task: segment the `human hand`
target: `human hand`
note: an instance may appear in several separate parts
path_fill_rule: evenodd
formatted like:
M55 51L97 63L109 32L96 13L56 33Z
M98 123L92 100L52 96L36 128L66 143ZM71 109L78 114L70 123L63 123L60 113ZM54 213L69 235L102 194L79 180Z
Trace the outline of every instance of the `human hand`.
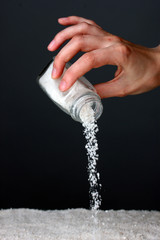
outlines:
M59 78L63 72L66 62L70 61L79 51L86 52L66 71L62 79L59 87L61 91L66 91L72 86L77 79L92 69L107 65L116 65L117 67L114 78L108 82L96 84L94 87L101 98L114 97L122 97L127 95L138 94L148 91L160 86L160 46L153 48L148 48L134 44L119 37L111 34L105 31L93 21L77 16L72 16L65 18L59 18L58 21L61 25L72 25L59 32L54 38L48 46L48 51L56 51L66 40L71 39L59 52L56 56L54 60L52 75L53 78Z

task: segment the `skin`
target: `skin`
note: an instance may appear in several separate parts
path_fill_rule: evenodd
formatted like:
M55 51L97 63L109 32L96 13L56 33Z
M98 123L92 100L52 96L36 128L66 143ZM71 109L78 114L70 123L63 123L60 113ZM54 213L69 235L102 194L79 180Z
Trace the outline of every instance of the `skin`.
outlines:
M91 20L76 16L71 16L64 18L59 18L58 21L60 24L65 26L70 25L70 26L56 34L54 38L47 47L49 51L53 52L59 48L66 40L70 40L59 52L56 56L54 61L52 74L52 78L55 79L60 77L63 71L66 62L70 61L79 51L85 52L65 73L60 83L59 87L61 91L66 91L72 86L77 79L92 69L107 65L116 65L117 67L114 78L107 82L94 85L98 94L101 98L116 97L123 97L127 95L140 94L151 90L159 86L160 86L160 45L154 48L149 48L134 44L119 37L111 34L102 29L101 27Z

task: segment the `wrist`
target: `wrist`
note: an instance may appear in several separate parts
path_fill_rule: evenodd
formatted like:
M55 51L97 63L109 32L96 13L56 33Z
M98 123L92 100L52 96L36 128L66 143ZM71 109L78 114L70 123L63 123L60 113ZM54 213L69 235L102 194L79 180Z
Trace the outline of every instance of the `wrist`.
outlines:
M160 45L156 46L158 47L152 48L153 52L152 53L152 58L154 62L154 69L155 73L154 78L155 76L155 82L157 82L157 86L160 86Z
M157 62L157 79L160 87L160 45L158 45L157 48L157 50L156 54L157 52L156 57L157 57L156 60L157 58L156 64Z

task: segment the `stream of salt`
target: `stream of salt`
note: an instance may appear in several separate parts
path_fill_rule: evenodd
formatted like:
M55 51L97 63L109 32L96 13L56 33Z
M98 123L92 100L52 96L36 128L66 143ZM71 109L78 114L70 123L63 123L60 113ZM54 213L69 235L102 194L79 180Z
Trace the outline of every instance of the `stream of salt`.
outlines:
M82 124L84 128L83 132L87 142L85 146L86 150L87 150L88 162L88 176L89 186L90 204L90 208L92 211L91 221L92 221L94 231L93 232L93 240L100 240L100 226L99 221L97 216L99 208L100 208L101 204L101 197L100 192L99 192L101 187L100 180L100 175L97 170L97 163L99 156L97 152L98 150L98 142L96 137L96 133L99 131L97 123L95 119L94 112L90 104L85 104L82 108L80 113L80 117L82 121Z
M94 112L90 105L88 104L87 104L81 109L80 116L82 120L82 124L84 128L84 134L87 141L85 147L87 151L88 161L88 178L89 184L90 190L89 188L90 200L90 209L93 210L97 210L100 208L101 202L101 196L99 192L101 187L101 184L99 184L100 180L100 175L97 170L97 163L99 156L97 152L98 150L98 144L96 136L96 134L98 131L98 126L94 116Z

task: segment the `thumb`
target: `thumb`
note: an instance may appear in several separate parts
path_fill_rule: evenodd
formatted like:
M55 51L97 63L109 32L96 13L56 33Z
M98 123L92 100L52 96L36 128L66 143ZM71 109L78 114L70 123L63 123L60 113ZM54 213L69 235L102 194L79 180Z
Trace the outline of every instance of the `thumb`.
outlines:
M125 96L123 85L121 80L118 75L118 79L117 77L112 80L108 82L98 84L94 85L94 86L96 90L98 95L103 99L103 98L116 97L121 97Z

